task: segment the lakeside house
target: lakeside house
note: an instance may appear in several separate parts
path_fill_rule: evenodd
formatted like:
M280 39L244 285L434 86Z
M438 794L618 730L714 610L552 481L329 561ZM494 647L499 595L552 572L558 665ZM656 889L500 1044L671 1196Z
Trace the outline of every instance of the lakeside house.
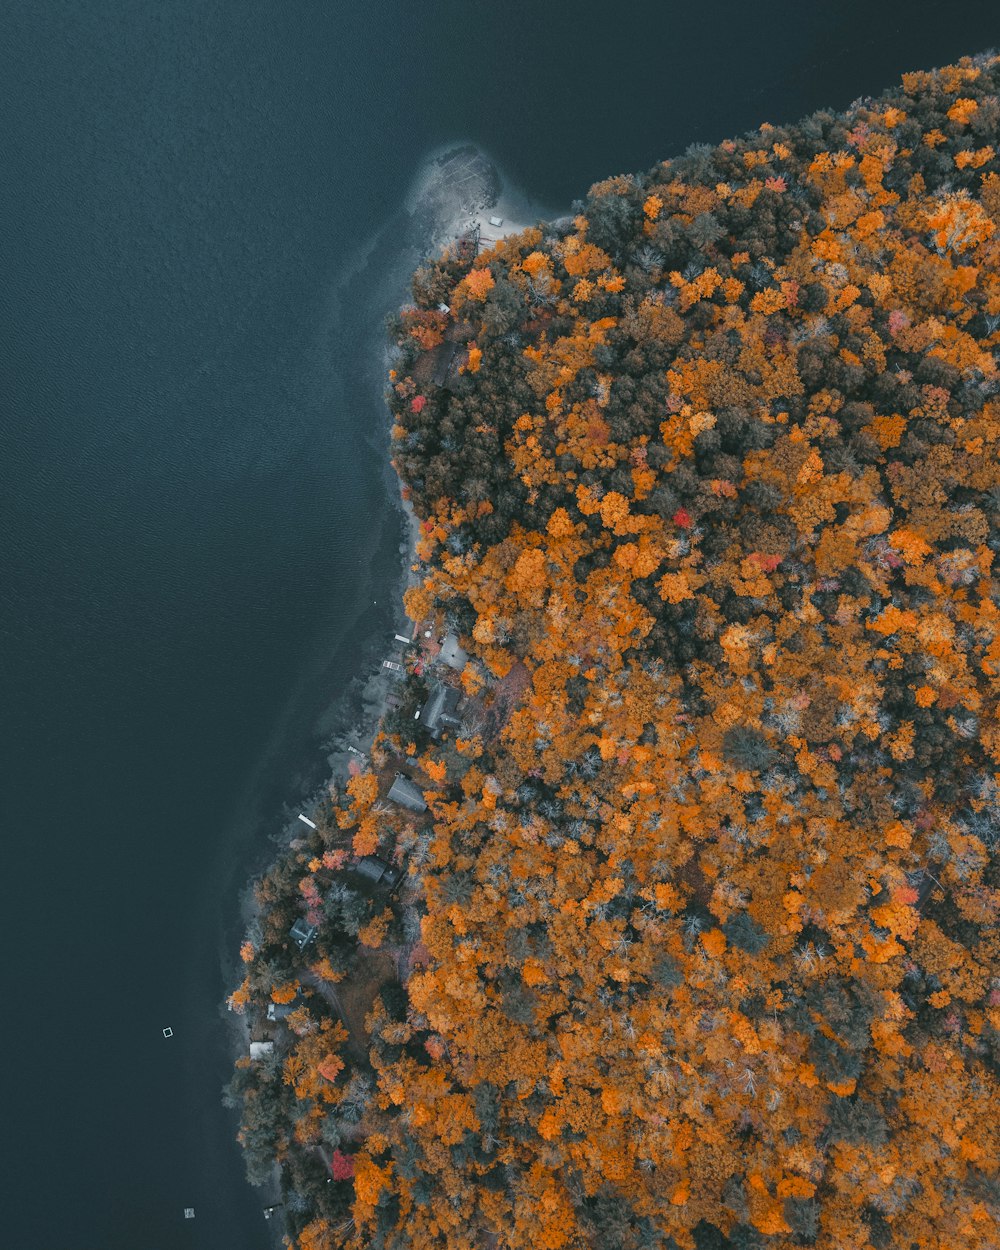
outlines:
M392 894L398 887L403 875L402 869L389 863L377 856L367 855L362 858L354 868L354 874L366 892Z
M292 1001L287 1003L279 1003L272 1001L268 1003L266 1016L269 1022L279 1022L284 1020L299 1006L301 999L298 994Z
M439 658L446 665L459 673L463 672L468 660L468 655L460 645L458 636L454 630L450 630L446 635L442 643Z
M438 683L417 715L419 722L435 740L447 729L460 729L462 720L455 714L461 697L461 692L453 687Z
M419 788L404 774L397 772L387 796L392 801L414 812L421 813L427 811L427 805Z
M315 938L317 931L317 926L308 924L304 919L298 918L289 930L289 936L293 939L300 950L304 950L307 945Z
M269 1040L264 1041L251 1041L249 1045L249 1057L253 1061L269 1058L274 1055L274 1042Z
M454 342L445 342L440 345L433 373L433 380L435 385L440 388L446 388L450 379L451 371L458 349L458 344Z

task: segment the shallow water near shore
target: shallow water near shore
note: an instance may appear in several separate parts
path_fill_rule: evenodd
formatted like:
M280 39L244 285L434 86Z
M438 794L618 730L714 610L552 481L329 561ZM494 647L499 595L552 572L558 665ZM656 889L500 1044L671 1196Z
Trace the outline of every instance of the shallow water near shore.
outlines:
M358 713L359 681L397 623L403 525L385 455L380 322L430 238L412 213L421 165L459 142L474 141L546 211L566 206L595 180L758 124L874 93L904 69L940 63L1000 41L995 9L974 0L945 28L931 3L807 13L790 3L750 17L735 5L726 21L681 6L515 5L471 11L461 3L272 6L264 1L69 4L8 5L0 19L0 81L4 82L0 377L0 739L7 1022L3 1106L9 1151L4 1242L64 1250L255 1250L271 1243L260 1194L248 1187L220 1092L230 1064L222 1000L238 947L240 890L279 846L287 805L323 781L331 737Z

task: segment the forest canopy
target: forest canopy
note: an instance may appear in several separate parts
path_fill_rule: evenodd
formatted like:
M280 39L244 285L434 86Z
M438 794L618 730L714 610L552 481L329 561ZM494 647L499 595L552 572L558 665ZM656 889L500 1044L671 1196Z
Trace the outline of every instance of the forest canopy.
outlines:
M369 1082L350 1142L350 1174L316 1187L294 1243L303 1249L760 1250L977 1250L1000 1243L1000 979L998 975L1000 712L997 552L1000 548L1000 161L1000 58L984 57L904 79L884 96L721 143L595 185L571 218L530 229L472 257L455 247L416 273L413 304L400 314L390 396L395 464L422 524L419 586L408 593L409 615L456 629L469 656L462 689L484 707L509 694L506 716L455 741L409 741L385 725L382 751L409 752L430 809L409 860L410 907L423 953L393 1004L378 1000L369 1018L369 1051L325 1086L308 1065L329 1062L336 1030L303 1032L291 1107L313 1125L286 1137L284 1156L311 1145L352 1079ZM371 851L376 773L341 796L331 825ZM301 855L318 865L334 842Z

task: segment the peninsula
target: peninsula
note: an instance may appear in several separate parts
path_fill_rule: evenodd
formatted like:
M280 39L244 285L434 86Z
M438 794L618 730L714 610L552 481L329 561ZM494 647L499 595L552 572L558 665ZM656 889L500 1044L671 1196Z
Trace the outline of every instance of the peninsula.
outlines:
M395 465L418 523L413 579L392 663L393 697L370 747L300 821L295 840L255 887L260 916L242 951L247 976L231 997L254 1041L231 1083L252 1180L280 1166L290 1245L300 1250L791 1250L979 1250L1000 1243L1000 860L1000 594L1000 372L1000 58L986 56L905 77L882 97L749 134L596 184L570 217L490 240L469 232L415 272L412 302L395 319L389 392Z

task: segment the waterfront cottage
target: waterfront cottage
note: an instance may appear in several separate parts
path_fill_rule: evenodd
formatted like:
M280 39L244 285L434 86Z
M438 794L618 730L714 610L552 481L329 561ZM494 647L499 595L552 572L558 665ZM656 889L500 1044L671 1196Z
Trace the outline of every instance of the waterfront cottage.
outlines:
M308 924L304 919L298 918L289 931L289 934L301 951L315 938L317 931L317 926Z
M461 719L455 714L461 695L458 689L439 683L433 690L418 714L419 723L437 740L446 729L452 728L457 729L461 726Z
M369 855L362 858L356 866L354 872L362 887L371 893L383 893L390 894L397 888L402 877L402 870L373 855Z
M274 1054L274 1045L273 1041L268 1040L266 1041L251 1041L249 1048L249 1056L251 1060L259 1060L267 1058Z
M468 659L467 653L460 646L458 637L455 631L449 631L446 635L441 646L440 659L447 666L460 673L464 670Z
M445 388L451 379L451 371L459 345L453 342L442 344L443 349L436 364L434 375L435 386Z
M411 780L401 773L397 772L388 794L390 800L414 812L421 813L427 811L427 805L420 790Z

